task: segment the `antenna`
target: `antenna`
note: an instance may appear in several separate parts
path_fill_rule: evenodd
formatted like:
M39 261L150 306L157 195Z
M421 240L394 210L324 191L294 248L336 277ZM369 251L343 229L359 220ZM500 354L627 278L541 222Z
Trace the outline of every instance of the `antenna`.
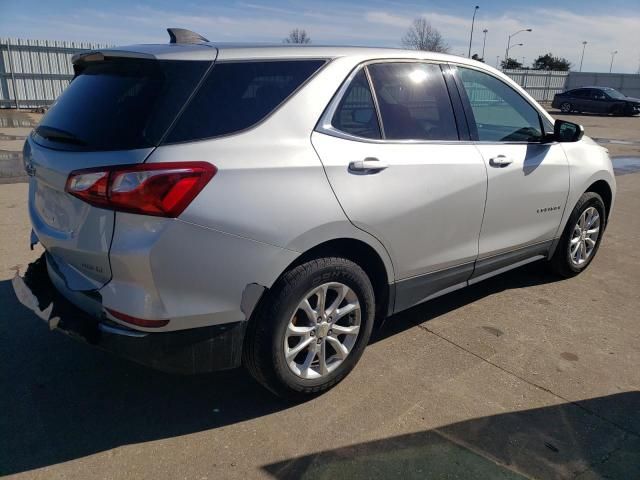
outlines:
M209 42L209 40L197 33L186 29L180 28L167 28L170 38L170 43L175 44L197 44Z

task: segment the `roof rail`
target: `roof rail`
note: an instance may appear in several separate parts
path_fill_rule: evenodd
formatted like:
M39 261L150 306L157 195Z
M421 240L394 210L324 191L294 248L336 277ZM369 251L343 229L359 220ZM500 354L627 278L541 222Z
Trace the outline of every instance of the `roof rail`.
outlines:
M167 28L170 38L170 43L175 44L196 44L209 42L209 40L197 33L186 29L180 28Z

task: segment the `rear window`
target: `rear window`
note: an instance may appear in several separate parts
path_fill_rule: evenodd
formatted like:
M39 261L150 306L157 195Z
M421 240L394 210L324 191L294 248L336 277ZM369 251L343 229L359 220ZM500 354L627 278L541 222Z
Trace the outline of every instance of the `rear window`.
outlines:
M273 111L303 83L324 64L325 60L287 60L289 61L233 62L216 64L178 120L166 139L164 143L175 143L210 138L233 133L249 128L262 120Z
M104 61L87 64L74 79L44 117L36 131L35 140L50 147L60 149L102 151L107 150L124 150L149 147L157 145L211 64L205 61L166 61L135 59L108 59Z

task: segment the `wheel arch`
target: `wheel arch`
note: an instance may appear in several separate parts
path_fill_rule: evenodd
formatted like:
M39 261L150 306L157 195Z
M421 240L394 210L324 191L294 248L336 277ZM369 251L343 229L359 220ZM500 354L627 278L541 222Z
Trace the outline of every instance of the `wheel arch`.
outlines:
M389 272L383 259L375 249L364 241L352 238L339 238L326 241L309 249L294 261L292 266L314 258L326 256L338 256L349 259L360 266L365 272L371 281L376 299L376 317L385 316L393 307L394 299L391 290L389 278L393 278L393 272Z
M363 269L371 281L376 299L376 319L384 318L392 310L394 299L392 286L394 276L390 259L382 253L368 242L361 239L350 237L342 237L327 240L309 247L285 268L281 274L299 265L315 258L328 257L341 257L352 261Z
M593 192L599 194L602 198L604 202L605 206L607 220L607 224L611 210L613 199L613 192L610 186L607 181L601 179L592 183L584 192Z

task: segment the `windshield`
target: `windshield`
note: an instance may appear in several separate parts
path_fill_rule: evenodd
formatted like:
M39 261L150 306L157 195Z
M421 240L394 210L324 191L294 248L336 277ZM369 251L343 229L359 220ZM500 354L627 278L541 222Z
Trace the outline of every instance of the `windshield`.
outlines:
M627 97L613 88L605 88L607 89L603 89L606 94L613 98L618 99L624 99Z
M125 150L151 147L157 145L211 64L207 61L165 61L117 58L86 64L43 118L35 133L34 139L45 146L61 150L104 151L109 150Z

